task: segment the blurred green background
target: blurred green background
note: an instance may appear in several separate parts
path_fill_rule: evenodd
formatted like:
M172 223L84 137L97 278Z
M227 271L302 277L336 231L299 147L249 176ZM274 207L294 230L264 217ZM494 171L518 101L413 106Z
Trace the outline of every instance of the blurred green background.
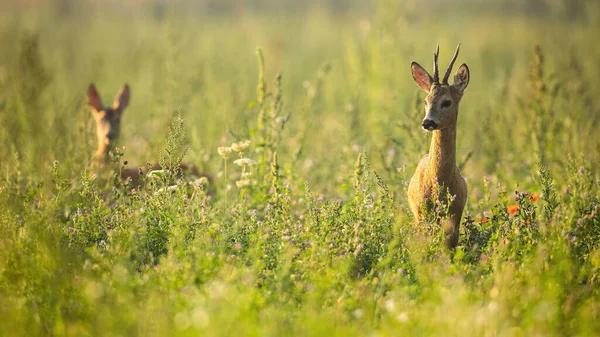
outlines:
M415 60L430 69L435 45L440 43L442 67L447 64L458 41L464 43L458 61L469 64L473 80L460 107L458 155L463 158L472 152L465 174L472 179L494 172L498 163L505 166L520 165L542 151L558 154L584 152L596 161L598 108L595 82L600 48L594 42L599 29L598 6L594 1L465 1L458 4L447 1L193 1L64 1L3 2L0 25L0 83L2 158L8 158L15 150L31 168L49 167L53 159L82 166L88 162L95 147L93 124L84 96L88 83L96 83L105 101L110 101L124 82L132 86L132 101L124 116L121 145L126 147L126 158L136 163L151 160L161 147L173 113L182 111L190 141L189 160L216 171L220 162L214 157L215 149L228 138L244 138L255 129L256 111L247 106L256 98L257 69L255 49L261 46L266 58L266 78L270 82L280 70L283 74L284 110L291 115L280 151L289 156L303 145L302 174L316 181L324 180L338 164L332 159L354 144L377 155L395 151L393 166L413 165L427 148L428 137L420 135L420 116L411 115L414 101L422 98L409 73L409 63ZM543 112L522 107L530 103L530 80L534 58L534 45L539 45L543 54L542 79L547 90L557 91L544 104L549 116L539 127ZM536 128L545 129L551 139L543 145L531 140ZM574 99L570 92L578 85L588 93L585 99ZM37 70L28 68L27 62L36 62Z

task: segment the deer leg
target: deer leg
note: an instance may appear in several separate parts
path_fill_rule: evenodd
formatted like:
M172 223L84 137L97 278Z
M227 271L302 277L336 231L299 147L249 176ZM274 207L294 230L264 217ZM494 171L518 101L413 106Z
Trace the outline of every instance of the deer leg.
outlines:
M459 234L460 221L460 217L456 216L451 216L445 221L444 226L445 244L448 249L453 249L457 246L458 242Z

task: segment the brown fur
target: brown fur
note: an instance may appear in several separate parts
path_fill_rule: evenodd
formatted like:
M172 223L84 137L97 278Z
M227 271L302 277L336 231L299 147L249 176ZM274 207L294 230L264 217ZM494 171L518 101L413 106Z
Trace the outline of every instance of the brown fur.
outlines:
M88 103L91 107L92 113L96 122L96 131L98 143L98 147L94 157L94 166L103 170L109 166L110 158L110 152L114 146L120 134L120 124L123 113L129 102L130 96L130 90L127 84L122 87L114 101L112 107L106 107L102 105L100 96L93 84L88 87ZM121 169L120 176L122 180L128 182L128 186L135 188L140 186L141 180L141 175L147 174L149 170L162 170L160 164L153 164L151 168L145 167L139 167L131 166L123 168L117 163L114 169ZM205 177L212 181L211 177L200 172L196 166L180 163L180 174L190 174L198 178Z
M410 182L408 190L409 204L417 222L422 221L425 211L424 207L428 200L437 200L445 205L449 205L449 217L444 226L444 231L446 235L446 246L451 249L457 247L460 223L467 197L467 184L456 164L456 130L459 104L470 77L468 67L464 64L460 66L456 74L454 84L448 85L446 75L442 83L435 83L434 78L438 78L437 74L432 78L421 66L414 62L411 66L413 76L418 86L428 93L425 103L426 109L426 115L424 120L434 121L436 125L435 129L427 129L433 133L429 153L422 157ZM452 196L453 200L448 200L448 195ZM452 64L458 53L458 47ZM452 69L450 65L448 72Z
M121 170L120 176L123 181L128 182L128 186L133 187L139 187L141 183L141 177L147 175L150 171L159 170L163 170L159 163L155 163L150 167L143 166L141 167L126 167ZM182 162L179 166L180 170L178 173L178 177L184 176L188 174L197 178L206 177L211 184L213 180L211 176L206 174L201 173L197 167L193 165L189 165Z

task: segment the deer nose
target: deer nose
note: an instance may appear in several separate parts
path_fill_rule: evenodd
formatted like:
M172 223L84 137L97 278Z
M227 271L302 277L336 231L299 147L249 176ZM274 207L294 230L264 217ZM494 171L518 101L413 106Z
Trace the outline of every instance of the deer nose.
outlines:
M423 119L422 125L423 129L431 131L436 129L438 125L437 124L436 122L430 119L425 119L424 121Z

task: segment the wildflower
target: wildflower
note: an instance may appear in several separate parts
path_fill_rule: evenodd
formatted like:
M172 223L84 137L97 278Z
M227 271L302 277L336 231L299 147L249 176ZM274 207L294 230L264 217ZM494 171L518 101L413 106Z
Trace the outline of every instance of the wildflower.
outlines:
M244 179L236 181L236 185L238 188L242 188L250 185L250 180L246 179Z
M392 299L389 299L385 301L385 306L386 310L390 312L394 312L396 308L396 304L395 303Z
M240 158L242 159L235 160L234 163L235 164L242 167L251 166L256 164L258 163L254 160L247 158Z
M483 224L487 223L488 219L488 218L484 216L485 217L479 218L478 217L477 222Z
M251 143L250 140L246 140L238 143L234 143L231 145L231 149L236 152L241 152L247 149Z
M195 185L197 187L201 187L205 185L208 185L209 182L207 178L205 177L202 177L198 178L193 181L193 185Z
M401 312L401 313L396 316L398 317L396 317L398 321L405 323L409 321L409 318L408 313L404 312Z
M538 192L533 192L530 197L530 200L534 202L536 202L538 200L539 196Z
M355 318L359 319L363 317L364 315L364 310L359 308L359 309L354 310L353 315Z
M516 204L512 204L514 205L509 205L507 208L508 212L513 215L517 214L519 210L519 206Z
M232 152L232 148L230 147L218 147L217 152L218 150L219 155L225 159L229 158L228 157Z

